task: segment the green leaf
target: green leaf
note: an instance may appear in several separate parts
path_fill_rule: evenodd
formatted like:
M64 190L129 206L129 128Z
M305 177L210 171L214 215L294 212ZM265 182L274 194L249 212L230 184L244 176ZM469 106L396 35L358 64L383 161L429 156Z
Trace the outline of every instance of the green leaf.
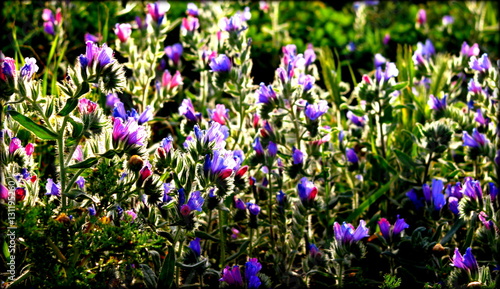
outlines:
M408 83L406 82L401 82L397 83L393 86L390 88L396 90L400 90L406 87Z
M216 242L220 242L220 239L217 238L205 232L201 231L195 231L195 236L201 238L199 239L210 240Z
M157 288L156 275L153 271L148 265L144 264L140 264L140 266L142 270L144 278L144 281L147 288Z
M249 240L248 240L243 243L242 244L239 249L236 253L230 256L226 259L226 263L227 263L235 259L239 256L244 253L249 244Z
M356 219L360 216L377 200L386 192L390 189L392 183L398 179L398 175L395 175L390 181L380 188L374 193L367 198L358 208L349 215L345 221L349 223Z
M69 168L76 169L89 168L95 164L99 161L99 158L95 157L93 157L88 159L87 159L84 161L77 163L73 165L69 166Z
M395 153L398 160L404 168L410 170L412 169L417 165L410 156L403 152L397 149L393 149L394 153Z
M185 264L177 262L176 261L176 265L184 269L195 269L202 266L203 265L207 263L207 260L205 259L202 260L194 264Z
M66 103L62 110L58 113L58 115L63 116L65 116L72 112L77 106L79 101L77 97L76 99L75 97L73 98L69 98Z
M173 246L168 246L167 251L167 253L162 266L158 279L158 284L157 288L163 288L167 289L172 288L173 281L174 277L175 263L175 252Z
M24 127L28 130L34 134L39 138L45 140L53 140L57 139L57 134L53 132L47 128L34 122L33 120L16 111L8 111L9 115L18 122Z
M4 240L2 248L3 253L5 257L5 259L10 259L10 254L7 242Z
M70 116L68 119L68 120L71 124L73 127L72 137L77 138L81 136L83 134L84 130L84 125L82 121L80 119Z

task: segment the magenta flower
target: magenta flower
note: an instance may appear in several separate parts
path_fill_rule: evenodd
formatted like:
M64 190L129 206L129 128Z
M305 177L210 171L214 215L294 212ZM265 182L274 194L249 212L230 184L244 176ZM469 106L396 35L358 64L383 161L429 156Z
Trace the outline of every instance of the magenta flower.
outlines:
M268 1L259 1L259 9L261 10L265 13L267 13L270 7L268 3L266 2Z
M476 82L474 79L470 79L469 83L468 84L468 91L474 94L480 94L484 93L484 91L480 83Z
M2 199L6 201L8 200L9 194L9 190L2 184L0 184L0 199Z
M9 147L9 152L11 155L15 153L19 148L23 148L22 144L20 139L16 137L13 137L11 140Z
M378 223L381 232L383 237L387 240L391 240L390 239L393 235L397 235L401 233L404 229L408 228L409 226L401 217L400 219L398 214L397 219L393 227L386 218L381 218L381 219Z
M124 212L132 218L132 220L135 220L137 218L137 214L133 211L135 210L128 210Z
M160 1L162 2L151 3L147 4L148 13L155 22L159 25L162 23L165 13L170 9L170 5L169 3L165 1Z
M427 21L426 11L424 9L420 9L417 13L417 20L416 20L419 25L422 25L426 23Z
M199 13L198 8L195 3L188 3L187 6L186 14L190 16L197 17L198 17Z
M228 266L224 269L223 268L222 277L218 280L221 282L225 282L230 286L233 288L238 288L243 287L243 282L240 271L239 266L236 265L232 267L232 268Z
M132 27L131 25L127 23L124 23L120 24L118 22L115 26L114 31L117 36L122 43L124 43L128 40L132 33Z
M182 77L179 71L176 71L174 75L172 76L168 70L165 70L162 76L162 80L161 84L162 86L167 88L167 89L171 90L176 87L183 84Z
M119 118L115 118L114 121L112 137L115 149L123 146L126 148L132 146L143 146L145 143L147 135L145 128L137 123L137 121L129 117L125 122Z
M72 160L73 159L79 162L83 161L83 153L81 145L78 145L75 150L72 156Z
M105 43L100 47L92 41L86 41L86 51L85 55L80 55L79 60L82 67L92 66L96 63L101 68L108 64L113 63L115 60L113 56L113 50L106 45Z
M219 123L222 125L226 125L226 121L229 117L229 113L228 115L229 109L226 109L224 104L217 104L215 109L214 110L210 109L207 109L210 119Z
M43 27L44 25L44 30L47 34L54 35L55 35L55 32L54 27L60 24L62 20L61 8L57 8L55 18L54 15L50 9L44 9L42 15L42 19L44 20Z
M188 32L193 32L197 30L200 27L198 18L196 17L188 16L187 18L183 18L182 21L182 29L183 29Z
M0 79L7 82L9 79L12 80L16 74L15 60L13 58L9 57L5 57L1 51L0 52Z
M467 42L464 41L461 47L460 55L461 53L461 55L469 57L474 56L479 56L480 51L479 47L477 43L475 43L471 46L469 46Z
M82 114L90 114L94 112L97 108L97 103L96 103L85 98L83 98L79 100L78 105L78 109L81 115Z

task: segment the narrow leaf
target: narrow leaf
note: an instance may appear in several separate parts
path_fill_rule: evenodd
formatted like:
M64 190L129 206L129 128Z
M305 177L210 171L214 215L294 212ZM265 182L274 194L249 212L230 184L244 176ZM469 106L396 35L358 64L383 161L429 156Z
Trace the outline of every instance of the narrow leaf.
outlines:
M18 122L24 127L28 130L34 134L39 138L45 140L54 140L57 138L57 134L53 132L47 128L34 122L33 120L27 117L16 111L8 111L9 115Z

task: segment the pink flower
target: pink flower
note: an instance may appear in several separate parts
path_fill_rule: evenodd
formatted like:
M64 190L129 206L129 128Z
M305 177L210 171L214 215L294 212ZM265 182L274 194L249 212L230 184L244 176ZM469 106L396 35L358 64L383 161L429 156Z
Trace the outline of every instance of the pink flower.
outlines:
M180 72L178 71L172 76L168 70L165 70L162 76L162 86L165 87L170 90L182 84L183 84L182 78Z
M119 23L115 24L114 33L118 36L119 40L123 43L127 42L128 39L131 35L132 31L132 27L130 24L126 23L118 24Z
M208 109L208 113L211 119L221 124L221 125L225 125L226 123L226 119L229 117L228 114L229 109L226 109L224 105L225 104L217 104L215 109L214 110Z

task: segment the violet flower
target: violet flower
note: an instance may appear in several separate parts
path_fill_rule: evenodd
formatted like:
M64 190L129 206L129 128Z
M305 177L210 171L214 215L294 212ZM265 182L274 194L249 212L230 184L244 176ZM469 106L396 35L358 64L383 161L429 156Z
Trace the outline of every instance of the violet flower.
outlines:
M221 282L226 282L230 287L234 288L238 288L243 287L243 282L240 271L239 266L236 265L231 268L231 267L227 266L223 269L222 276L219 280Z
M196 257L200 257L201 256L201 252L200 239L201 238L197 237L194 240L190 241L190 242L188 246L192 251L195 255Z
M181 43L176 43L172 45L165 47L164 51L168 58L177 66L179 62L183 52L183 47Z
M21 67L20 72L21 77L26 80L31 80L37 72L39 69L39 68L36 64L36 60L33 58L28 57L26 58L25 59L25 65Z
M454 255L452 259L452 266L459 268L468 272L469 273L478 271L478 264L474 256L470 247L466 248L466 252L463 257L457 248L455 248Z
M260 279L257 275L262 268L262 265L259 263L257 258L249 258L249 261L246 262L245 267L245 276L248 283L247 289L256 289L260 287L261 283Z
M187 120L194 122L198 122L201 118L201 113L196 112L193 105L191 100L189 99L184 99L181 104L179 108L179 114L185 116Z
M210 71L221 73L227 73L231 70L232 64L230 59L225 54L221 54L216 57L212 59L209 65L212 70Z
M162 23L165 13L170 9L170 5L169 3L165 1L160 1L162 2L151 3L147 4L148 13L155 22L159 25Z
M225 125L226 124L226 120L229 119L229 109L226 109L224 104L216 104L216 108L214 110L210 109L207 109L210 119L221 124L221 125Z
M46 190L46 194L44 195L60 196L61 190L61 185L58 183L54 183L51 177L47 179Z
M303 177L300 181L297 186L298 194L300 199L304 205L310 204L315 198L318 192L318 190L314 183L308 180L307 177Z
M334 233L337 244L351 244L357 242L366 237L368 237L369 230L366 226L366 222L364 220L360 220L357 228L355 229L353 225L345 222L341 225L337 222L334 223Z
M481 148L485 146L489 141L484 134L479 133L476 128L473 128L472 136L469 135L467 131L463 131L463 135L462 139L464 144L462 145L467 146L468 146L472 148Z
M359 116L355 115L352 111L348 111L347 114L347 118L354 124L359 127L363 127L366 123L368 119L367 116Z
M347 161L351 163L356 164L359 162L359 159L354 149L350 148L347 148L346 151L346 155Z
M446 94L440 99L431 94L429 97L428 104L430 107L432 109L436 111L442 111L446 109L447 103L447 97L448 95Z
M478 71L482 73L487 72L491 67L491 63L486 53L484 53L478 60L476 56L473 56L470 58L469 65L471 69Z
M468 57L475 56L479 56L480 51L479 46L477 43L475 43L471 46L468 45L468 43L464 41L461 47L460 55Z
M311 104L307 103L305 109L304 113L309 120L314 121L315 121L321 116L327 112L329 108L328 103L326 100L321 100L314 104Z

